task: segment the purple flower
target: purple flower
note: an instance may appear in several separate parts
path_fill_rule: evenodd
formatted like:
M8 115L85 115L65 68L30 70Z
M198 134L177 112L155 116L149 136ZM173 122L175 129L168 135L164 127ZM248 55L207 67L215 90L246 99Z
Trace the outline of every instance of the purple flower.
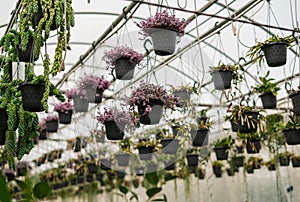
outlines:
M58 116L56 115L48 115L45 119L45 121L57 121L58 120Z
M131 62L139 64L142 60L143 58L143 54L141 54L135 51L131 48L124 46L119 46L114 48L109 51L107 51L104 53L103 60L107 63L108 67L109 68L114 69L115 63L116 60L120 58L126 58L130 59Z
M85 77L82 77L79 83L79 89L84 89L88 87L91 87L95 89L100 89L104 91L110 87L110 82L105 79L104 80L104 76L96 76L91 74L89 75L85 75Z
M161 12L156 13L154 17L148 17L146 20L139 23L136 23L137 26L142 29L142 30L145 35L149 35L149 34L153 28L166 28L173 29L178 32L179 35L183 35L184 33L184 31L189 22L184 19L180 20L179 18L176 18L174 14L169 14L167 10L164 10L164 11L160 13Z
M85 98L86 98L86 91L84 89L78 88L72 88L74 89L67 90L65 93L66 96L69 100L76 96L76 97Z
M69 102L63 102L56 104L54 107L54 111L65 113L66 113L71 110L73 109L73 105Z

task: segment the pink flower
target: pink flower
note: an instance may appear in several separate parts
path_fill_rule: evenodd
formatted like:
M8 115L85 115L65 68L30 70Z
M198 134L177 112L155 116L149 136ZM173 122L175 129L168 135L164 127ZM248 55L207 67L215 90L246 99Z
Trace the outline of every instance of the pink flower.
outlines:
M54 107L54 111L66 113L71 110L73 109L73 105L69 102L63 102L56 104Z
M65 93L66 96L69 100L76 96L76 97L85 98L86 98L86 91L84 89L76 88L72 88L74 89L67 90Z
M91 87L95 89L100 89L104 91L110 87L110 82L104 79L104 76L96 76L91 74L89 75L85 75L85 77L82 77L79 83L79 89L85 89L87 87Z
M56 115L48 115L45 119L45 121L57 121L58 120L58 116Z

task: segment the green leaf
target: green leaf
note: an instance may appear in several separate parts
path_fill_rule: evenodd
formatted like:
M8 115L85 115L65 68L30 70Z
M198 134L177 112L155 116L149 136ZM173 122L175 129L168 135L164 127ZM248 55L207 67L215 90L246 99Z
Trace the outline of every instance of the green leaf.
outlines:
M125 186L119 185L119 187L118 187L121 193L125 194L125 196L128 192L129 191L127 187Z
M149 198L153 197L153 196L158 193L163 189L159 187L155 187L155 188L148 189L146 192L146 193Z
M151 173L146 173L145 178L149 183L153 185L157 185L159 181L159 177L158 177L157 173L153 172Z
M15 179L15 181L20 188L24 190L25 190L26 186L26 183L22 181Z
M169 181L177 178L179 176L173 175L165 175L165 181Z
M35 198L40 199L41 199L49 195L51 190L49 185L47 184L49 183L44 182L40 182L36 184L33 189L33 193Z
M10 192L9 192L4 176L3 177L2 173L0 173L0 201L5 202L10 202L12 201Z

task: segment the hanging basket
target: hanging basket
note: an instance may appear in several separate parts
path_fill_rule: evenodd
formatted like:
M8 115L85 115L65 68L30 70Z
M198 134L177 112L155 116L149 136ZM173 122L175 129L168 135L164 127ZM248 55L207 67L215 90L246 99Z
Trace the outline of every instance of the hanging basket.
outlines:
M192 145L195 146L199 147L208 145L208 131L210 130L206 129L200 129L198 130L193 130L190 132L192 139Z
M170 160L168 161L164 161L165 169L166 170L175 170L175 165L176 161L174 160Z
M23 109L26 111L35 112L39 112L44 111L43 105L42 105L41 101L43 97L43 95L45 91L45 85L43 84L38 84L24 83L19 86L20 91L21 89L22 101Z
M298 129L284 129L283 131L286 141L287 144L290 145L296 145L300 144L300 130Z
M108 140L122 140L124 136L124 132L123 132L125 128L125 124L123 123L117 123L114 121L105 121L104 123L106 131L106 136Z
M8 129L7 122L8 117L7 115L6 108L0 108L0 145L5 145L6 135L6 130Z
M222 70L218 70L220 71L214 71L211 73L213 82L214 82L215 89L220 90L225 90L230 88L231 86L232 75L232 71L228 70L224 71Z
M124 154L117 154L116 157L117 161L119 166L128 166L129 164L130 154L126 153L122 153Z
M299 116L300 114L300 93L298 90L297 92L290 95L289 94L289 98L292 100L293 108L293 112L297 115Z
M58 128L58 120L53 120L49 121L46 121L46 129L48 133L52 133L57 132Z
M130 58L119 58L114 62L115 66L115 68L116 78L120 80L131 80L133 78L134 74L134 69L136 65L136 63L130 61Z
M300 167L300 159L298 158L293 158L291 159L292 163L292 166L295 167Z
M248 111L244 113L246 114L241 116L248 116L246 117L251 118L253 124L249 124L249 126L247 123L243 123L240 119L238 122L238 131L241 133L252 133L257 131L257 127L258 117L259 113L254 111Z
M161 140L162 148L162 152L166 154L176 154L177 151L179 147L179 141L178 139L168 138L167 139L163 139Z
M276 108L277 103L276 96L271 93L264 93L266 94L262 94L258 97L260 97L263 105L263 108L267 109L271 109Z
M197 154L187 154L186 157L188 166L194 167L192 166L198 166L199 159L199 155Z
M91 163L87 163L88 173L91 174L97 173L98 169L98 165L97 167L96 163L90 162Z
M229 149L228 147L218 147L214 148L214 149L216 156L217 160L226 160L228 159Z
M112 159L101 159L100 163L101 161L101 169L104 170L111 170L112 166Z
M145 107L138 106L138 108L139 114L143 114L140 118L140 123L147 125L152 125L157 124L159 123L162 116L163 108L163 102L162 102L159 100L150 100L149 106L150 104L151 108L151 111L145 114L144 115L145 109Z
M140 161L141 160L151 160L152 158L153 147L147 147L143 146L138 148L139 154Z
M70 110L66 112L62 112L60 111L58 112L59 116L59 123L64 124L70 124L72 119L72 114L73 112L74 111Z
M74 103L74 108L76 113L79 112L87 112L88 110L89 103L87 99L83 98L80 98L79 96L75 96L73 97Z
M38 10L36 14L34 15L32 24L35 29L38 25L41 19L44 17L42 9L40 3L38 3ZM56 20L56 13L53 17L53 21L50 26L50 30L52 31L58 29L59 27L59 25L57 25ZM50 17L50 13L48 13L48 17L47 21L48 21ZM45 30L45 25L43 25L42 28L42 30Z
M217 178L223 177L222 176L222 171L221 166L213 166L213 172Z
M243 156L236 156L232 157L232 163L234 168L238 168L243 166L244 165L244 161L245 157Z
M156 55L165 56L173 54L175 52L176 44L176 40L177 32L169 29L159 28L153 28L149 34L152 40L153 46L154 51Z
M174 91L174 95L178 100L177 104L175 105L178 107L182 107L186 106L189 101L190 101L191 91L190 91L186 89L181 89L183 90L176 90Z
M103 90L101 89L96 88L98 89L96 89L91 86L89 86L85 88L86 94L87 99L89 103L101 103L102 101L103 94Z
M290 160L290 156L280 156L279 159L280 166L289 166Z
M25 51L22 51L21 46L21 44L20 43L18 47L17 45L17 52L18 58L20 62L32 62L37 61L39 57L35 57L34 50L34 38L31 36L29 36Z
M251 138L253 139L247 139L246 148L248 154L252 154L259 153L261 148L261 146L260 139L256 138Z
M172 126L171 129L172 127L172 131L173 137L176 137L177 136L179 132L180 126Z
M273 67L281 66L286 64L287 56L287 50L288 44L284 42L273 42L262 47L268 66Z

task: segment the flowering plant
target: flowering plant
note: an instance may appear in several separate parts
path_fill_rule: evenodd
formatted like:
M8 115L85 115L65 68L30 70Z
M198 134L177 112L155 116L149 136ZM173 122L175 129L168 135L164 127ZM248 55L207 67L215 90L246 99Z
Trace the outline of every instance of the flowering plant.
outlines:
M122 58L129 58L132 63L136 63L138 64L142 61L143 57L143 54L137 52L132 49L132 48L124 46L120 46L114 48L109 51L107 51L104 53L103 60L107 63L109 68L113 69L115 64L114 64L117 59Z
M168 108L175 109L176 105L178 101L176 97L172 94L168 94L166 90L161 86L152 84L146 84L143 80L140 84L140 86L135 89L132 93L128 100L129 101L130 109L133 110L135 105L136 106L141 106L145 108L145 113L151 111L150 100L156 100L162 102L165 108Z
M168 28L173 29L178 32L179 35L183 35L184 33L184 31L189 22L184 19L179 20L181 19L175 17L175 14L169 15L169 14L166 9L162 12L157 12L154 17L148 17L146 20L139 23L136 23L137 26L142 29L142 30L145 35L149 35L149 34L153 28Z
M78 88L72 88L74 89L67 90L65 93L66 97L70 100L71 99L75 96L82 98L86 98L86 91L84 89Z
M57 121L58 120L58 116L56 115L48 115L45 119L45 121Z
M104 109L104 113L102 113L98 112L98 115L96 117L99 122L103 124L104 123L107 121L115 121L115 122L120 124L124 124L132 128L134 127L134 123L132 120L132 118L129 113L123 110L120 110L115 107L111 109L108 109L106 106Z
M105 79L104 80L104 76L96 76L91 74L89 75L85 75L85 77L82 77L79 83L79 88L83 90L84 89L87 87L91 87L95 89L103 90L103 91L109 88L110 86L110 82Z
M73 105L69 102L63 102L56 104L54 107L54 111L66 113L72 110L73 109Z

